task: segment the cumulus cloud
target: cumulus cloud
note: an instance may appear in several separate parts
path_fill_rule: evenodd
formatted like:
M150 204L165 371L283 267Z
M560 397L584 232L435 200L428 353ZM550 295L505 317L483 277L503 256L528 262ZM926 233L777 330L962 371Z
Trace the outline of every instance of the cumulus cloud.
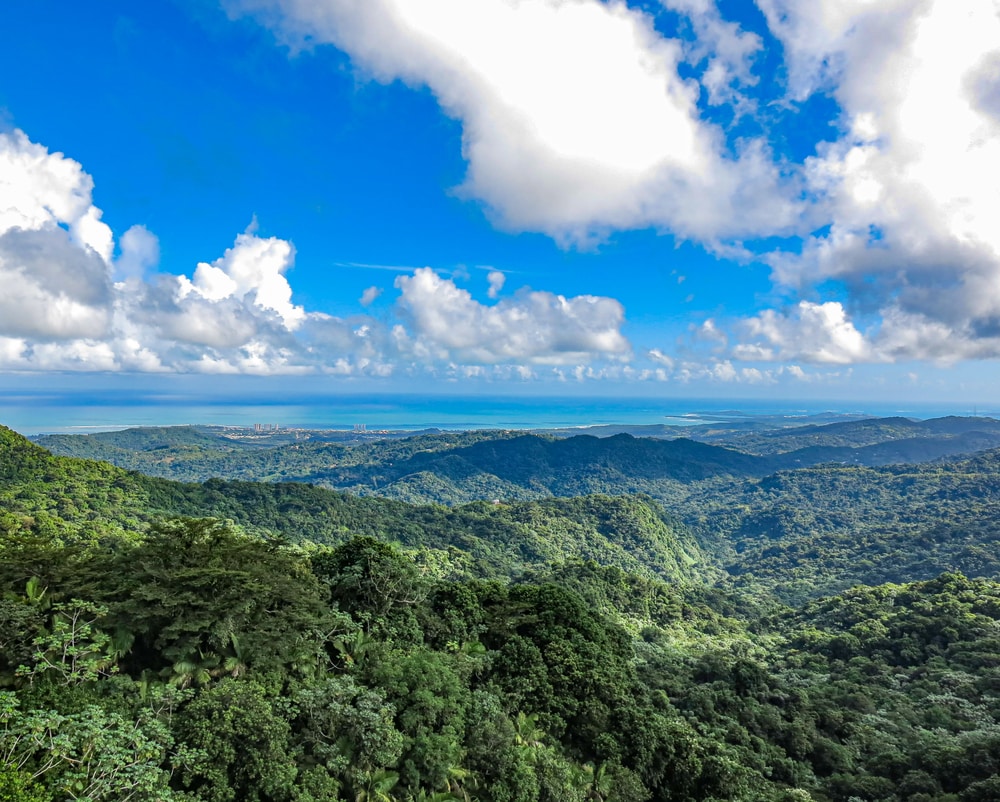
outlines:
M630 352L630 345L620 330L624 320L624 309L619 302L611 298L586 295L570 298L550 293L525 289L490 306L479 303L466 291L428 268L420 268L411 276L399 276L394 283L401 292L400 305L410 321L414 337L413 347L420 353L433 355L438 358L477 363L523 362L548 364L571 363L597 358L621 358Z
M73 242L95 253L106 263L110 263L113 247L113 238L110 228L101 221L102 212L90 202L93 183L79 163L59 153L51 153L44 147L30 141L22 131L16 130L10 133L0 133L0 234L14 229L51 231L61 226L67 229Z
M484 203L499 226L545 232L563 243L584 242L614 230L655 227L701 241L720 256L765 260L783 289L797 295L788 309L768 310L735 328L750 339L731 348L734 358L791 358L821 362L944 358L944 353L997 355L994 333L1000 324L1000 185L993 178L1000 156L1000 21L994 0L757 0L772 33L782 44L788 81L784 121L794 120L796 104L819 92L830 93L841 107L841 137L817 144L815 154L796 167L779 163L765 138L734 140L700 116L699 91L710 105L731 104L738 114L754 109L754 60L762 47L761 37L724 18L715 0L661 0L661 5L687 19L694 37L684 42L661 36L647 13L615 0L476 0L232 0L230 6L262 17L292 43L330 43L350 54L358 71L377 80L429 87L445 112L461 122L467 173L459 192ZM740 240L818 232L782 251L761 254ZM698 80L684 80L677 71L682 61L693 67ZM823 294L835 282L836 301Z
M763 361L784 360L798 360L817 363L848 364L869 359L869 346L865 338L848 319L842 305L837 302L815 303L802 300L791 314L781 314L773 310L766 310L760 315L744 323L746 331L742 342L733 349L737 358Z
M382 288L375 286L370 286L364 290L359 300L360 304L365 307L370 306L383 292Z
M141 225L135 225L128 229L122 236L119 243L121 253L115 261L115 277L124 280L135 278L140 280L151 270L156 267L159 261L159 242L156 236Z
M92 181L77 162L32 143L22 131L0 134L0 283L5 288L0 297L0 335L51 338L104 336L110 322L111 284L109 270L112 246L111 230L100 220L102 212L91 203Z
M373 361L367 357L371 337L354 334L336 339L330 331L350 324L295 306L285 273L293 266L294 248L286 240L258 237L248 229L218 260L197 264L192 276L154 272L160 255L157 238L142 226L132 226L121 236L117 259L113 235L92 200L93 182L79 163L29 140L22 131L0 134L0 284L0 367L23 370L124 370L151 371L175 370L264 373L322 370L339 359L360 372ZM330 353L334 342L344 350Z
M468 171L459 193L483 202L500 225L509 229L542 231L564 242L585 242L612 229L658 227L703 240L790 230L798 223L798 204L761 139L741 143L737 157L729 156L722 132L699 118L697 84L681 79L676 68L683 56L681 43L660 36L650 16L623 3L594 0L476 0L232 0L229 6L260 15L293 42L331 43L348 52L360 70L382 82L400 79L414 86L429 86L445 112L461 121ZM757 42L714 15L702 27L719 49L709 68L716 96L735 81L752 81L745 64Z
M804 371L799 365L761 366L737 366L729 359L712 359L705 361L682 361L666 376L657 376L657 380L668 380L683 384L702 382L732 385L775 385L782 384L794 386L800 384L817 382L832 383L841 378L841 374L836 372L818 373Z
M348 52L361 76L430 88L445 113L460 121L467 169L459 194L482 203L504 228L545 232L563 243L585 243L615 230L653 227L700 240L722 257L765 260L787 307L762 310L741 321L710 320L690 330L692 344L710 355L702 362L644 347L645 367L625 370L631 355L621 304L613 299L506 289L504 272L490 271L485 304L431 269L399 268L397 320L331 317L297 305L289 278L296 254L290 241L245 231L224 254L193 266L160 267L156 235L137 225L115 240L93 200L93 182L78 163L29 140L17 130L0 139L0 365L18 367L285 372L307 370L376 375L425 365L457 377L499 377L498 371L554 366L565 380L612 376L766 382L782 361L839 365L924 359L943 362L1000 356L1000 44L1000 19L995 0L756 0L773 35L781 42L788 78L784 123L794 120L798 103L822 92L840 106L839 132L798 166L780 164L764 138L736 140L702 118L698 105L731 104L738 113L753 108L754 64L762 39L723 17L715 0L659 0L691 23L692 41L670 40L658 33L650 15L618 0L230 0L233 7L260 15L291 41L332 44ZM813 232L777 246L758 237ZM358 301L365 308L381 291L370 286Z
M284 274L294 262L294 249L290 243L275 237L259 238L249 230L237 237L235 244L213 263L199 263L191 280L180 276L177 298L180 303L189 296L214 302L230 299L248 303L257 308L274 312L287 330L295 330L305 317L304 309L291 303L292 290Z
M294 265L295 249L287 239L259 236L253 223L218 259L197 263L190 274L165 272L158 266L159 246L156 236L140 225L122 234L115 259L115 242L91 201L92 181L77 163L29 141L22 132L0 136L0 181L0 283L0 369L278 374L324 373L341 376L388 376L400 371L489 380L538 378L529 364L564 364L623 358L631 348L620 330L625 314L617 300L587 296L571 298L525 289L491 307L477 303L470 294L426 267L396 280L403 322L391 323L362 314L341 318L296 305L288 276ZM504 287L505 274L493 270L487 276L491 298ZM382 290L374 286L362 293L361 307L373 302Z
M0 296L0 334L41 338L102 337L107 333L110 320L111 285L107 266L97 253L88 248L81 248L71 242L69 233L58 227L45 227L37 230L12 229L0 235L0 283L4 288Z
M759 317L750 330L771 341L777 353L787 352L789 330L816 324L805 348L827 361L921 359L943 360L1000 354L1000 185L995 179L1000 157L1000 69L1000 14L991 0L956 3L940 0L870 2L860 0L758 0L774 33L783 41L790 71L790 94L798 100L821 88L831 89L843 109L844 136L821 146L805 168L809 187L828 215L829 227L805 242L801 254L772 254L769 258L776 281L804 292L833 279L847 289L850 315L876 319L861 344L856 328L845 317L838 322L817 310L835 311L829 304L800 306L796 312ZM831 333L832 348L813 347Z
M504 273L495 270L489 272L487 278L489 285L488 296L492 299L497 298L505 283L506 277Z

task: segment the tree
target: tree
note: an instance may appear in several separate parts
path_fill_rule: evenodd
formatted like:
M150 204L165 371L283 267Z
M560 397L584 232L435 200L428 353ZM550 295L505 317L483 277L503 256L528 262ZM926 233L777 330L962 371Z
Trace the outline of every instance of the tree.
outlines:
M67 714L52 710L22 710L14 694L0 691L0 779L9 788L23 788L27 794L41 795L35 783L41 783L61 800L85 802L171 802L175 797L169 787L169 774L163 767L171 751L172 739L167 728L147 710L134 721L92 703L80 712Z
M298 771L291 740L290 725L277 700L269 696L265 688L251 679L224 678L217 683L199 690L195 698L177 713L176 730L179 743L179 779L184 788L193 791L206 802L282 802L293 799Z
M312 571L329 586L330 600L341 609L349 613L367 629L383 636L414 642L420 639L419 628L414 615L414 607L424 601L428 591L428 585L419 574L413 561L388 544L370 537L356 537L334 549L318 552L312 556Z
M228 524L212 519L179 519L155 525L141 544L120 554L117 565L127 583L115 592L115 603L110 605L120 625L136 635L136 651L131 668L165 668L170 675L177 664L193 664L211 670L229 665L218 674L242 671L237 666L270 669L297 663L321 648L328 622L319 585L303 557L279 544L244 535Z
M328 676L322 680L310 683L296 693L293 701L297 712L293 721L294 740L300 756L298 762L308 770L327 775L339 786L360 790L374 773L396 765L403 749L403 737L394 724L394 709L379 692L357 685L351 676Z

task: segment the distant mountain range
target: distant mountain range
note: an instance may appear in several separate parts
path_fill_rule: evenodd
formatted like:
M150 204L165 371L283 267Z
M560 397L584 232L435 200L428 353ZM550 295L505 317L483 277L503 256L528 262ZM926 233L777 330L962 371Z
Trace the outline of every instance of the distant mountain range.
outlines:
M231 432L191 427L144 428L86 435L51 435L35 440L55 454L99 460L154 476L194 482L216 477L256 481L297 481L364 495L375 495L407 501L457 504L478 500L517 500L602 493L611 494L644 493L666 500L676 500L686 485L715 477L760 477L778 471L830 463L863 466L921 463L1000 447L1000 421L990 418L951 417L924 421L895 418L871 419L749 432L740 424L691 427L683 438L637 438L625 432L606 437L579 435L567 437L514 432L441 432L404 438L366 439L356 443L326 442L321 434L306 433L296 440L286 432L269 437L234 437Z
M61 510L54 527L77 521L83 532L106 526L92 509L114 509L116 525L127 527L168 515L211 516L233 519L253 532L331 543L351 533L372 534L415 548L454 549L472 555L486 573L508 573L513 565L539 565L573 555L661 576L727 576L737 585L769 588L783 598L796 601L863 583L915 581L956 569L972 576L1000 577L1000 424L991 418L950 418L922 422L890 417L763 432L730 431L729 439L758 454L691 439L536 435L517 432L443 432L346 444L303 438L275 445L270 438L240 437L187 427L39 438L38 442L63 453L114 461L130 469L201 482L189 485L117 470L103 462L57 459L16 436L16 454L44 455L46 482L34 479L34 492L50 499L23 513L38 521ZM10 455L0 465L0 478L12 471ZM691 433L723 440L721 431ZM50 478L66 473L63 485ZM110 505L115 492L125 501Z

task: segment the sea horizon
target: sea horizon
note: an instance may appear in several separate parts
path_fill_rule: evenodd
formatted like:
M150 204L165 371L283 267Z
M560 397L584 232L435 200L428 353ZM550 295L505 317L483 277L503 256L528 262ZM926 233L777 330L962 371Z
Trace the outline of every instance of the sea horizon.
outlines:
M145 426L201 425L245 428L260 424L282 428L347 429L361 425L370 430L417 430L528 429L580 428L609 425L691 425L744 418L782 416L807 419L814 416L938 418L950 415L1000 417L1000 410L946 402L859 401L855 400L612 397L590 396L459 396L404 394L374 394L246 399L225 398L203 399L156 397L69 398L58 394L21 394L0 396L0 423L26 436L60 433L84 433Z

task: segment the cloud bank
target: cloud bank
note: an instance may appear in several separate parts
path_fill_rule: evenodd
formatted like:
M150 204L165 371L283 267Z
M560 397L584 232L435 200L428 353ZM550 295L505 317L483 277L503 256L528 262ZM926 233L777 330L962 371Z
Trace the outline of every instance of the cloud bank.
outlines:
M415 338L411 345L416 352L433 356L437 359L479 363L575 364L603 357L626 356L631 347L620 331L624 318L624 308L614 299L587 295L570 298L546 292L525 290L489 306L476 302L469 292L442 278L429 268L416 270L413 276L399 276L394 285L402 291L401 303L410 319ZM490 288L498 285L494 278Z
M792 231L800 224L795 184L786 180L763 139L747 139L731 153L722 131L701 120L697 107L699 85L679 77L677 67L684 55L681 43L658 35L651 17L622 3L593 0L475 0L234 0L229 6L268 20L291 44L330 43L350 54L358 69L375 80L429 87L446 113L462 122L462 150L469 167L459 194L483 202L498 226L515 231L541 231L564 243L583 243L608 231L654 227L704 241ZM705 74L718 103L729 97L732 83L752 83L746 64L758 41L726 25L717 14L706 12L700 31L715 49Z
M770 26L785 48L789 72L789 94L796 101L824 89L832 91L842 110L843 137L817 145L817 155L804 163L806 181L826 216L826 230L805 240L801 252L768 254L777 283L817 297L818 289L831 281L845 290L846 300L808 301L783 312L768 311L748 325L758 347L778 359L794 355L816 362L930 360L943 362L1000 356L1000 187L996 179L1000 148L1000 9L990 0L951 3L944 0L868 2L861 0L758 0Z
M445 112L461 122L467 173L459 192L482 203L501 227L547 233L565 245L585 243L614 231L653 227L699 241L714 251L770 264L776 287L793 301L748 321L719 321L733 333L735 359L796 359L820 363L991 358L1000 355L1000 188L995 178L1000 156L1000 13L994 0L756 0L776 47L782 47L787 78L784 98L761 97L755 62L765 46L760 35L724 18L714 0L661 0L662 6L686 21L692 36L682 40L659 33L654 15L617 0L324 0L233 0L229 7L259 16L292 45L329 43L349 53L360 75L430 88ZM795 165L777 159L767 136L769 118L794 126L800 104L818 94L830 94L840 108L840 137L815 143L814 155ZM757 113L771 99L760 136L737 136L707 121L705 107L730 106L736 119ZM745 243L776 235L792 238L776 250ZM696 79L682 77L681 63L694 70Z
M252 227L237 236L232 247L214 261L198 263L190 276L159 271L157 237L141 226L129 228L117 243L91 199L93 182L78 163L29 140L22 131L0 135L0 297L0 368L8 370L61 370L278 374L323 374L382 377L402 370L527 378L535 375L525 365L583 365L626 356L631 348L621 331L625 312L616 300L592 296L567 297L525 289L489 305L477 302L469 292L427 267L397 277L397 320L377 319L363 313L343 319L296 305L288 275L294 266L295 248L280 237L259 237ZM495 299L504 286L505 274L492 270L487 277L489 299ZM360 308L375 302L383 289L370 286L359 300Z
M546 233L564 247L585 247L618 231L654 229L769 268L774 291L743 319L707 313L686 345L632 346L622 303L612 298L508 288L504 271L489 272L482 303L457 278L429 268L406 269L391 288L376 285L363 290L356 315L338 318L296 303L292 285L295 251L290 241L246 230L226 252L192 266L160 266L156 234L136 225L116 239L92 200L93 181L80 164L16 132L0 135L0 366L7 370L107 370L384 375L428 371L453 376L600 378L761 383L808 378L800 364L848 366L926 360L941 364L1000 357L1000 15L995 0L755 0L765 23L754 32L725 17L715 0L664 0L638 8L616 0L229 0L231 12L256 15L293 46L333 45L349 54L358 76L430 89L444 113L460 122L466 173L456 193L481 207L502 230ZM782 155L775 129L794 127L805 104L823 95L836 102L835 127L796 162ZM761 59L780 50L786 80L777 97L765 95ZM663 34L664 13L684 21L686 36Z

